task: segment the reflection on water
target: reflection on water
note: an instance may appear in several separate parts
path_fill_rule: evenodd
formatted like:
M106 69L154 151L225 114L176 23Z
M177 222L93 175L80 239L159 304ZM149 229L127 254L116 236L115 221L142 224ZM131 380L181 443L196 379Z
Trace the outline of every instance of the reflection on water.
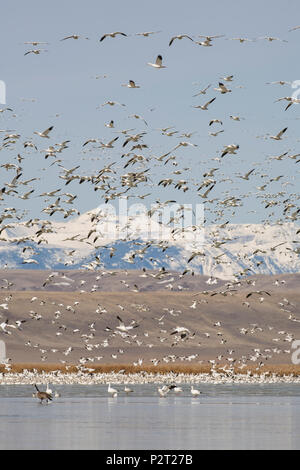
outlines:
M0 449L113 449L117 450L132 449L289 449L300 449L300 387L294 384L284 385L204 385L199 387L203 394L196 398L190 397L190 386L183 386L183 393L180 397L170 393L166 398L160 398L154 385L135 385L133 394L127 397L118 385L120 392L117 398L107 397L107 386L51 386L61 393L61 397L53 400L53 403L40 405L38 401L31 397L32 386L0 386Z

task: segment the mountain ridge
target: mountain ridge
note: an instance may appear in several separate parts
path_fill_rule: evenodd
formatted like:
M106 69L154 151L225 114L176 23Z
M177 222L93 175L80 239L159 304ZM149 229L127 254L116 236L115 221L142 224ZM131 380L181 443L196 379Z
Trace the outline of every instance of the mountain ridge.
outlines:
M227 279L240 275L294 273L300 272L300 253L296 246L298 226L292 222L274 225L262 224L237 224L209 225L202 228L186 227L182 231L152 220L143 214L130 221L106 217L102 223L97 218L91 222L91 214L98 215L95 209L66 222L56 222L40 221L34 224L27 222L10 224L2 233L0 244L0 268L67 269L164 269L181 272L187 269L195 273ZM149 223L152 223L152 232L148 235Z

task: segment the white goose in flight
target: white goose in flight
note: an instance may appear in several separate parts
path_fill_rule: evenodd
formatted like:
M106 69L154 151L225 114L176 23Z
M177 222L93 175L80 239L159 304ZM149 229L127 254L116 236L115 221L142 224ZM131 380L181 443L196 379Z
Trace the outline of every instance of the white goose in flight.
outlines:
M157 34L163 31L149 31L151 32L146 32L136 33L136 35L141 36L148 37L153 34Z
M116 328L121 331L127 332L127 331L137 327L140 325L133 323L127 326L126 327L122 319L117 315L117 319L119 320L120 324Z
M193 108L205 110L208 110L208 106L215 101L216 98L215 97L203 105L193 106Z
M24 42L24 44L29 44L33 46L37 46L43 44L41 45L50 44L46 42L34 41L26 41L28 42Z
M149 65L155 68L166 68L166 66L162 65L162 56L160 55L158 55L156 59L156 61L153 65L153 63L147 63L147 65Z
M208 41L212 41L212 39L214 39L224 37L224 35L216 35L210 36L200 35L198 36L204 38Z
M249 42L253 42L253 40L251 39L239 37L240 38L230 38L230 40L236 40L240 42L240 43Z
M262 37L256 38L259 40L264 39L270 42L276 41L287 42L289 41L282 39L274 37L264 36L266 37Z
M129 83L127 84L122 84L122 86L130 88L140 88L140 86L136 85L134 81L133 80L129 80Z
M48 134L50 133L54 126L50 126L50 127L42 132L34 131L34 134L36 134L43 138L49 138L49 135Z
M233 75L229 75L231 76L222 77L220 78L226 81L233 81Z
M47 52L46 51L45 49L36 49L34 50L35 49L27 51L24 55L25 56L31 53L36 54L34 55L38 55L43 51Z
M255 172L255 169L252 169L249 171L244 175L237 175L238 177L248 181L249 180L249 176L253 173L254 170Z
M104 148L113 148L113 145L112 144L119 138L118 136L116 137L109 142L108 143L104 143L100 141L101 147Z
M185 34L181 34L183 35L179 35L172 37L169 43L169 46L171 46L175 39L182 40L180 39L186 38L190 39L192 41L194 40L189 36Z
M223 83L219 82L219 86L218 88L214 88L214 90L218 91L222 94L228 93L232 91L226 87Z
M211 41L210 41L206 39L203 41L194 41L196 44L204 47L212 47L212 45Z
M283 129L278 133L278 134L274 136L270 136L271 139L276 140L281 140L282 135L285 133L288 128L287 127Z
M199 92L192 96L194 97L199 96L201 94L206 94L206 92L210 87L212 85L208 85L207 87L201 90L199 91L201 92Z
M111 37L114 38L118 35L126 36L128 35L122 32L114 32L112 33L107 33L103 35L100 39L100 43L101 42L107 37Z
M220 131L213 132L209 132L209 136L210 135L215 137L219 135L219 134L224 132L224 130L218 130Z
M222 158L227 154L236 154L236 150L240 149L239 148L239 145L234 144L230 144L230 145L225 146L224 151L222 153L221 158Z
M217 119L213 119L209 122L209 126L210 126L214 123L218 123L222 125L223 125L223 122L221 120Z
M60 41L63 41L68 39L72 39L77 40L79 39L79 35L75 34L68 36L61 39Z

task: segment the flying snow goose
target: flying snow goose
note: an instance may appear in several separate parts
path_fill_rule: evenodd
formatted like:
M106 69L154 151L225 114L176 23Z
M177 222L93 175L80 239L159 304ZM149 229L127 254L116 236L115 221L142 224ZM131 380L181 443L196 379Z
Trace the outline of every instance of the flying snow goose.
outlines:
M68 39L72 39L76 40L79 39L79 35L75 34L68 36L61 39L61 41L68 40Z
M134 81L133 80L129 80L129 83L127 84L122 84L122 86L130 88L140 88L140 86L136 85Z
M157 34L163 31L149 31L151 32L146 32L136 33L136 35L141 36L148 37L153 34Z
M208 106L215 101L216 98L215 97L203 105L193 106L193 108L205 110L208 110Z
M231 76L222 77L220 78L226 81L232 81L233 79L233 75L229 75Z
M42 132L34 131L34 134L36 134L43 138L49 138L49 135L48 134L50 133L54 126L51 126Z
M218 88L214 88L214 90L218 91L222 94L225 94L230 92L233 90L228 89L223 83L219 82L219 86Z
M175 39L182 40L180 39L186 38L190 39L192 41L194 40L189 36L185 34L181 34L183 35L179 35L172 37L169 43L169 46L171 46Z
M285 128L281 130L278 134L274 136L270 136L271 139L276 140L281 140L282 135L285 133L288 128L286 126Z
M111 37L114 38L118 35L126 36L128 35L122 32L114 32L112 33L107 33L103 35L100 39L100 43L101 42L107 37Z
M162 65L162 56L160 55L158 55L156 59L156 61L153 65L153 63L147 63L147 65L149 65L155 68L166 68L166 66Z
M36 54L34 55L38 55L43 51L47 52L46 51L45 49L37 49L35 50L31 50L27 51L24 55L25 56L31 53Z
M24 42L24 44L29 44L33 46L37 46L43 44L43 45L46 44L50 44L46 42L34 41L26 41L28 42Z
M206 92L210 87L212 85L208 85L207 87L201 90L196 94L192 96L195 97L201 94L206 94Z
M139 326L138 324L134 324L134 321L131 325L125 326L125 325L122 319L117 315L117 319L118 319L120 323L119 326L116 327L118 330L126 332L129 330L130 330Z
M231 144L226 146L225 147L221 155L221 159L222 158L227 154L236 154L236 150L240 149L239 148L239 145Z

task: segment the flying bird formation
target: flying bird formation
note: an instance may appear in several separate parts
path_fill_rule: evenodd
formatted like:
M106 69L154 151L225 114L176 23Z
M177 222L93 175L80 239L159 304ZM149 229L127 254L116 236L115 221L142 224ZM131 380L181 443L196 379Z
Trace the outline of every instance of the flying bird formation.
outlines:
M65 101L55 115L47 109L42 120L33 103L29 113L15 105L0 108L1 123L0 144L0 243L2 272L0 306L0 338L10 341L16 339L41 362L77 363L79 371L91 373L96 362L120 363L126 355L137 369L145 364L198 363L205 361L215 369L221 361L227 371L254 363L259 367L267 360L285 354L300 320L295 302L280 290L286 287L279 278L271 288L255 275L270 273L277 275L275 257L288 269L299 271L299 153L299 141L293 132L300 100L292 91L278 97L278 90L293 84L281 77L256 78L265 94L263 99L253 90L254 109L247 109L252 83L238 70L219 70L217 75L210 66L210 54L222 47L231 53L237 48L245 55L253 48L288 48L288 40L267 35L256 38L228 37L222 34L171 33L156 31L98 33L95 42L108 70L92 70L106 79L96 91L87 75L87 88L92 98L84 109L76 105L70 111ZM81 37L87 49L94 40L66 31L48 41L23 41L29 50L20 52L20 59L41 69L57 46L64 55L71 47L80 51ZM24 293L22 307L9 269L39 268L43 257L48 268L35 295ZM240 335L258 343L258 348L234 356L231 339ZM106 278L129 296L108 299L98 294ZM256 313L271 311L285 319L284 330L267 324ZM117 239L110 229L116 202L134 207L124 220L123 215L114 219ZM269 231L278 235L250 250L247 246L258 232L261 237ZM230 304L238 305L238 324L228 333ZM47 403L55 396L49 386L43 393L35 384L35 398ZM208 277L202 290L188 286L205 268ZM239 235L237 224L246 225L240 251L233 255L232 247ZM29 336L28 332L46 328L54 343ZM183 390L170 384L156 389L160 397ZM204 207L204 218L200 225L194 218L197 205ZM207 352L214 341L215 356L201 359L202 346ZM107 392L114 399L122 392L109 384ZM75 281L69 272L75 267L84 275ZM64 119L64 112L73 113L76 126ZM288 32L289 43L296 37L299 25ZM126 58L126 70L122 66L115 72L121 54ZM143 235L153 221L156 229L147 238ZM74 293L66 299L55 293L61 291ZM151 283L155 284L154 294L144 294ZM150 53L143 50L152 40L155 47ZM264 332L269 344L264 348L260 340ZM201 392L192 387L189 394L197 398ZM194 59L197 55L201 66L197 72ZM263 127L264 136L256 136L256 130ZM205 227L205 242L198 234ZM131 280L129 270L139 269ZM129 395L133 390L127 386L122 391ZM174 290L179 301L170 298ZM271 120L260 118L268 113ZM182 249L178 258L175 247ZM183 225L189 211L188 225ZM163 291L165 298L159 297L158 291ZM247 225L248 218L257 223ZM223 272L231 274L222 280ZM45 43L49 49L39 49ZM12 253L19 254L16 262Z

